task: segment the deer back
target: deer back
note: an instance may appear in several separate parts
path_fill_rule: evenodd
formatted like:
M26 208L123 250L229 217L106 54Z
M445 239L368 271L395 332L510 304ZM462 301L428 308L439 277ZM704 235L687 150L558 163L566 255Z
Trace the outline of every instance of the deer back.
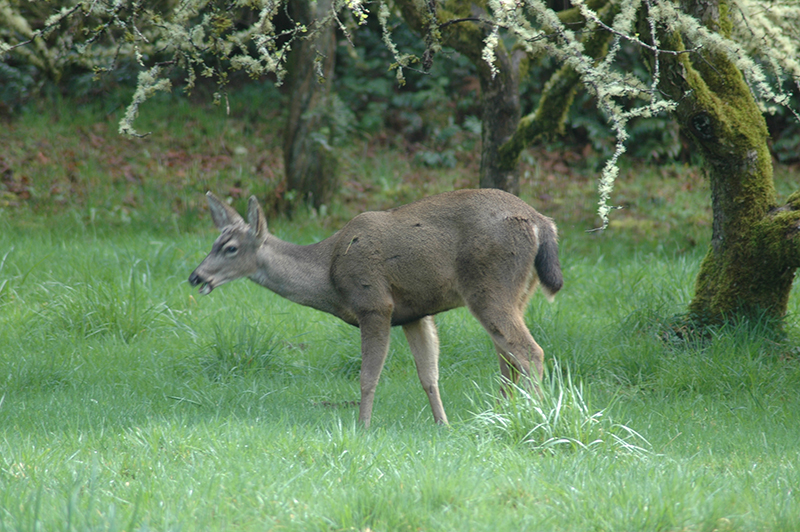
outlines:
M331 282L356 314L381 311L388 305L392 307L392 324L400 324L463 305L465 297L483 293L488 298L526 298L537 279L534 263L539 249L540 233L556 236L553 223L517 197L499 190L481 189L444 193L387 211L363 213L352 220L337 234L331 259Z

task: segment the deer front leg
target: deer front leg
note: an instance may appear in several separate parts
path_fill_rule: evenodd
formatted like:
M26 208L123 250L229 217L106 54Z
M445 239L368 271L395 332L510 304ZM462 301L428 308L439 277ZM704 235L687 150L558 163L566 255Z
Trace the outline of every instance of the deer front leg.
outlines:
M360 317L359 324L361 335L361 344L362 360L360 377L361 397L359 420L367 429L370 425L371 415L375 392L388 351L390 338L391 318L377 313L373 313Z
M448 422L440 396L438 384L439 374L438 362L439 350L439 342L435 323L432 315L404 325L403 329L413 355L421 384L428 397L435 422L441 424L448 424Z

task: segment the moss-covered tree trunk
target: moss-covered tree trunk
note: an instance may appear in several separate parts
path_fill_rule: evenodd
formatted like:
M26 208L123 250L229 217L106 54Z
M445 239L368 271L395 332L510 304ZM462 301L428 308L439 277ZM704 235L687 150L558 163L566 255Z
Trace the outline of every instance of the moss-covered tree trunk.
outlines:
M689 310L692 317L706 323L765 314L779 319L784 316L795 271L800 263L800 194L794 194L785 205L778 207L773 182L772 163L767 144L768 134L764 119L741 73L724 52L705 47L698 51L676 55L660 54L662 77L660 88L678 103L676 114L681 127L703 155L710 185L713 214L712 240L696 281L696 291ZM731 30L727 15L729 6L725 0L682 0L682 7L712 30L725 34ZM660 37L662 48L680 51L689 49L678 34L664 32ZM644 22L639 27L643 35L648 31Z
M283 147L287 187L290 196L316 207L329 202L338 184L337 173L337 159L331 144L332 127L330 117L331 107L330 103L336 44L334 24L328 24L320 28L312 26L313 22L321 19L330 13L332 0L293 0L290 4L292 16L296 22L304 24L317 32L312 38L298 40L289 57L287 86L290 96L289 112Z

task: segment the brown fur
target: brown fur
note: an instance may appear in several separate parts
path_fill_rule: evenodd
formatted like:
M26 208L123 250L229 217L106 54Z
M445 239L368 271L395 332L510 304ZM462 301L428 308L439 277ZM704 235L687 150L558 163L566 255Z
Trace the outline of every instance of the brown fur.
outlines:
M207 196L212 217L221 233L209 254L188 279L205 294L224 283L244 276L290 300L332 314L361 329L362 350L360 421L369 426L374 394L388 350L391 326L402 325L414 356L420 380L429 398L435 422L448 423L438 391L438 337L432 315L465 305L489 333L497 350L502 374L506 382L516 382L521 374L530 378L532 361L538 378L542 375L543 352L524 324L523 312L533 291L539 282L550 299L563 286L555 224L513 195L492 188L442 193L387 211L362 213L329 238L314 245L300 246L284 242L269 233L263 212L253 196L248 203L248 222L209 192Z

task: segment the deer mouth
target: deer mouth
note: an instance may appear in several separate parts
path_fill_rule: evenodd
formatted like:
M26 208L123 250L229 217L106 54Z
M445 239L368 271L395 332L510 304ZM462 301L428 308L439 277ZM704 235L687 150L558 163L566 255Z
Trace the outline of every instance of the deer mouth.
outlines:
M200 295L207 295L212 291L214 287L212 281L201 278L197 273L192 273L189 279L189 283L193 286L199 286L200 287L198 291Z

